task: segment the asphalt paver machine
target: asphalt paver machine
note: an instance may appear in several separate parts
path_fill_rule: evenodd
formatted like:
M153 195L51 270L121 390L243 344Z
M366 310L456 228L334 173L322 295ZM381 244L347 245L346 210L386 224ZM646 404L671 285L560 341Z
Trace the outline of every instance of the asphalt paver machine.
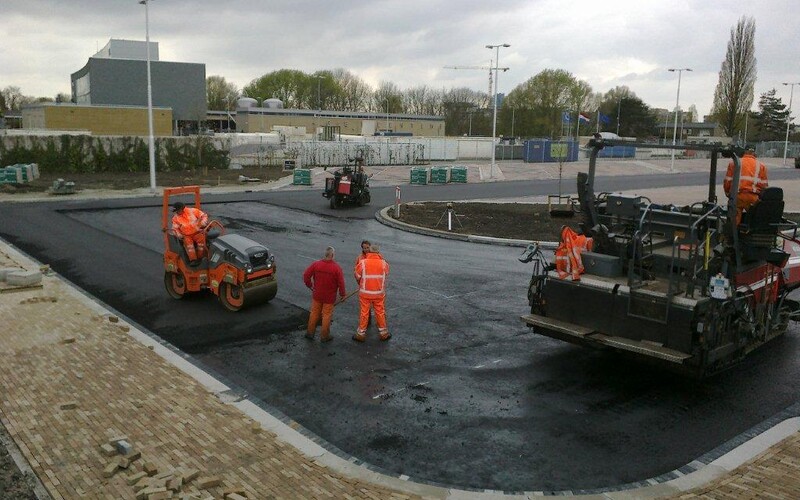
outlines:
M369 186L369 176L365 173L363 168L364 162L363 158L359 157L350 160L355 163L354 168L347 164L340 170L333 171L333 177L326 178L325 189L321 196L329 199L330 208L335 209L347 205L354 205L363 206L367 204L371 201Z
M720 156L734 162L733 186L738 186L741 176L740 150L733 147L695 145L691 148L710 155L708 198L684 207L652 203L647 197L595 192L594 185L598 153L613 143L596 137L588 143L591 154L588 173L577 174L582 233L593 238L594 248L581 256L585 272L576 280L560 277L535 243L530 245L519 260L535 264L528 291L531 314L521 317L537 333L581 345L605 348L652 361L699 378L716 373L738 361L753 350L785 332L790 321L800 321L800 303L789 295L800 286L800 244L795 223L784 218L783 191L778 187L767 187L737 225L736 188L724 205L717 203L717 163ZM671 146L625 143L640 148L667 149Z
M180 299L190 293L208 290L218 297L222 305L229 311L237 311L243 308L271 301L277 294L276 260L267 247L241 235L227 234L223 225L214 219L205 228L207 243L207 255L195 263L190 263L181 239L171 233L170 199L174 196L193 195L193 204L185 204L200 209L200 186L164 188L162 208L162 231L164 235L164 281L167 292L173 299Z

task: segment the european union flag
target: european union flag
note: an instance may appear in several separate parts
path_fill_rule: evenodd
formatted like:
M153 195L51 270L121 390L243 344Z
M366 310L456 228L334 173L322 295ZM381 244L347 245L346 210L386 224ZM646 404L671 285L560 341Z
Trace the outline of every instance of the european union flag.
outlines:
M562 123L571 123L571 118L570 113L565 111L562 115Z
M605 124L610 124L611 122L611 118L608 116L602 113L599 113L599 119L600 123Z

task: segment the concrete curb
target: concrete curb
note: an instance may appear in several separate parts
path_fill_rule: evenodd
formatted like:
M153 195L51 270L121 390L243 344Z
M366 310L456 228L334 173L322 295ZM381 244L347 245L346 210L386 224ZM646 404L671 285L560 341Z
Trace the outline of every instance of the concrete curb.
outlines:
M455 240L476 243L526 248L532 240L507 239L484 236L462 234L432 229L416 226L399 221L393 218L389 214L390 210L394 210L394 206L388 206L376 212L375 216L378 222L393 228L418 234ZM545 242L539 242L540 247L544 249L553 250L558 246L557 242Z

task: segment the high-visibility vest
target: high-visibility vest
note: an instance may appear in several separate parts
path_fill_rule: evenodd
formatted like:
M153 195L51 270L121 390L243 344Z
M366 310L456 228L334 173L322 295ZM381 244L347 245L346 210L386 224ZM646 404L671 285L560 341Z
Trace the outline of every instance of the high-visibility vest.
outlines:
M754 155L750 153L746 153L742 158L738 193L749 193L758 194L768 186L767 171L766 166L761 162L756 159ZM730 196L732 185L734 165L731 161L728 166L726 176L723 184L726 195Z
M180 214L175 214L172 219L172 230L175 235L180 236L190 236L198 232L207 224L208 220L207 214L196 208L186 206Z
M385 284L386 278L389 273L389 265L378 253L370 253L364 258L357 262L355 266L355 275L359 282L360 290L360 295L377 298L385 296Z
M586 251L591 251L593 248L593 239L583 235L579 235L569 227L563 226L561 236L561 241L555 252L555 258L556 270L560 278L563 279L570 275L572 280L579 280L581 274L585 271L582 261L581 254Z

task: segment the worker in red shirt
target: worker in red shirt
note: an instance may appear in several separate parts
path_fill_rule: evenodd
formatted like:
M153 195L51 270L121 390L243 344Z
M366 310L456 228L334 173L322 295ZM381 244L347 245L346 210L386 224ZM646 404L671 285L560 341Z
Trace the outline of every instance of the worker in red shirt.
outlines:
M313 339L315 335L317 326L321 319L322 323L320 339L323 343L334 339L330 334L330 328L334 306L336 301L337 291L342 299L346 296L345 285L342 268L334 261L335 251L334 247L327 247L323 259L314 262L304 271L303 280L306 286L312 290L312 301L307 329L306 338Z
M737 214L737 224L741 223L741 218L742 212L748 210L759 198L760 193L768 186L767 171L767 167L761 162L757 160L752 146L747 146L744 154L741 160L740 176L736 202ZM730 160L727 170L723 185L726 196L730 199L731 193L734 168L734 162Z
M200 209L185 206L183 202L177 202L173 204L172 233L181 240L187 253L190 263L195 263L206 255L206 238L205 229L208 224L208 215Z
M360 312L359 325L356 333L352 339L358 342L364 342L366 338L366 331L369 319L370 310L374 309L376 321L379 331L380 341L387 341L392 337L388 331L385 314L385 284L389 271L389 265L380 254L379 244L371 243L369 252L365 258L357 262L354 269L354 275L359 284Z

